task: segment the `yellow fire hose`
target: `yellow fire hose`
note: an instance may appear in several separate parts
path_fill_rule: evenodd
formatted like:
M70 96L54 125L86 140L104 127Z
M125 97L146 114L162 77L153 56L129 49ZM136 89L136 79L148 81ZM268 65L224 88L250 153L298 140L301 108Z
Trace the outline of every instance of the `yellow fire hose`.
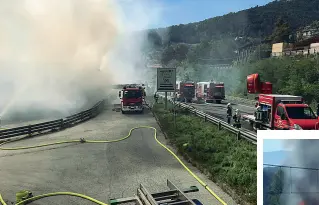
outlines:
M17 147L9 148L1 147L5 144L9 143L11 141L4 142L0 144L0 150L15 150L28 149L48 146L53 145L68 143L74 143L78 142L85 143L107 143L118 142L126 139L130 137L133 130L143 128L153 129L154 131L154 137L157 143L167 150L168 152L174 156L177 160L195 179L213 196L223 205L227 205L218 195L211 190L205 182L204 182L185 165L182 161L176 154L163 144L157 139L157 132L156 128L149 126L139 126L133 128L129 131L128 135L122 138L114 140L89 140L83 139L77 140L61 141L57 142L38 145L22 147ZM27 202L38 200L42 198L60 195L69 195L78 197L86 199L100 205L109 205L105 203L104 203L85 195L76 193L68 192L54 192L56 193L51 193L40 195L26 199L15 204L18 205L23 205ZM7 205L4 201L0 193L0 201L2 205Z

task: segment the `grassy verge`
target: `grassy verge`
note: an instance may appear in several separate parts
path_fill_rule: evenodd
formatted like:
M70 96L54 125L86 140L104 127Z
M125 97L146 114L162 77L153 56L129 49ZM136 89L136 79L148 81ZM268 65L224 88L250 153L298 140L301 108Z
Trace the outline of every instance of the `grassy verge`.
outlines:
M177 109L176 122L176 128L175 130L173 114L170 110L172 109L172 104L168 105L169 110L164 110L164 104L156 104L153 108L154 112L159 120L163 129L166 133L171 143L176 146L179 152L188 158L200 169L209 175L211 179L222 187L227 192L233 196L232 191L236 193L235 195L239 196L239 200L254 204L256 204L257 196L257 159L256 146L242 140L237 141L235 136L226 131L222 130L220 131L216 126L193 115L184 110Z

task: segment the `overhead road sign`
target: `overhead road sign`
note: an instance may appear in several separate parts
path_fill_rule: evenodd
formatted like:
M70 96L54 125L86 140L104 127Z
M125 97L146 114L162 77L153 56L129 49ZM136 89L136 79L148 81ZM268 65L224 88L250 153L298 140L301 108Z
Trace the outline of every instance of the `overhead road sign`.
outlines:
M157 68L157 91L160 92L174 92L176 87L176 68Z

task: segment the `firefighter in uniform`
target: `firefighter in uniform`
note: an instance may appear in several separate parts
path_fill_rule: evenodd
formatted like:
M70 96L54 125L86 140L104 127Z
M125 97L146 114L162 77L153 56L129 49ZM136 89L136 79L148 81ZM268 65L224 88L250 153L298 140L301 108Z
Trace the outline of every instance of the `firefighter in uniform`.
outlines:
M241 128L240 118L240 114L238 109L236 109L235 112L234 117L233 115L234 122L233 126L237 128Z
M228 124L230 124L232 116L232 108L230 103L228 103L227 106L227 120Z

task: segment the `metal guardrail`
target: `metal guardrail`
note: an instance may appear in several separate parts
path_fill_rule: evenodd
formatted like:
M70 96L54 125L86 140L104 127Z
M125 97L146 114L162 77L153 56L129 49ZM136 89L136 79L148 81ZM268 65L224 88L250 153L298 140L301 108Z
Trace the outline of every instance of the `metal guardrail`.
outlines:
M9 138L23 136L30 136L38 134L43 134L48 132L52 132L62 130L73 126L80 123L88 120L95 117L96 116L101 112L104 106L106 100L102 100L97 103L91 108L87 110L81 112L61 119L45 122L36 124L13 128L8 129L0 130L0 140L8 139Z
M219 129L224 129L236 135L237 137L237 139L242 138L247 140L253 143L253 144L257 144L257 138L256 134L250 133L236 128L221 120L203 112L195 108L194 107L184 103L178 102L175 101L175 105L176 105L181 108L186 109L190 112L201 118L206 119L204 120L212 123L218 126ZM168 101L169 101L174 104L174 100L169 97L168 96ZM164 98L164 96L160 95L161 98Z

